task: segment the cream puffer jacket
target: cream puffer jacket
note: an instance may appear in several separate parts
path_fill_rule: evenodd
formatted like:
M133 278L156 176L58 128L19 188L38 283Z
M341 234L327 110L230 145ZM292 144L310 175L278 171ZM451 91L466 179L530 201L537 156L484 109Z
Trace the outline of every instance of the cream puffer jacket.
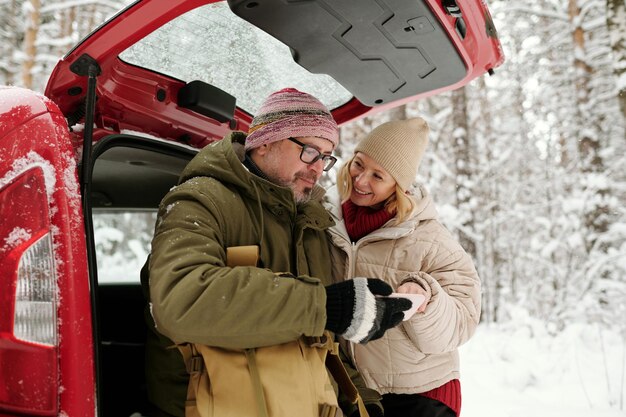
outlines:
M336 225L329 230L333 242L332 259L335 279L359 277L371 277L383 279L395 289L407 280L417 282L432 295L424 313L418 313L410 319L387 331L382 338L365 344L350 344L349 349L353 361L368 385L383 394L388 393L406 394L426 392L460 376L458 348L472 336L479 322L481 297L479 276L470 257L446 228L437 221L437 213L431 198L422 186L413 192L417 206L409 219L398 225L392 225L393 219L382 227L354 243L350 242L343 219L337 190L334 186L327 194L327 207L335 218Z

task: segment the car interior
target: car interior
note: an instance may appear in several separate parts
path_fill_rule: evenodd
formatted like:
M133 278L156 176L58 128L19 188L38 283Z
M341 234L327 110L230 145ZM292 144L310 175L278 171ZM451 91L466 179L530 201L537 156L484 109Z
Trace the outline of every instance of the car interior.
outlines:
M135 413L148 416L144 369L144 346L147 328L144 319L146 303L137 275L120 282L98 282L94 311L98 326L97 355L98 378L100 416L129 416ZM190 159L196 154L197 150L155 139L122 134L106 137L97 143L93 151L95 163L92 170L91 205L93 213L109 212L156 211L162 197L177 183L179 175ZM99 275L105 271L99 270Z

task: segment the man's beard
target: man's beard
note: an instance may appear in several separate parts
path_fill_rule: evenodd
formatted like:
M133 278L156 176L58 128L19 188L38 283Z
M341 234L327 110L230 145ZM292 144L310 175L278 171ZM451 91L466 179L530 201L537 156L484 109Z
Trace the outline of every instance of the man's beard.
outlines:
M313 187L306 187L301 191L296 190L296 182L298 178L306 179L317 183L318 178L316 174L307 170L296 172L292 178L286 179L280 176L280 168L282 161L282 155L274 147L266 157L267 166L263 173L273 182L278 185L291 189L294 195L295 201L297 205L305 204L310 200Z
M317 179L315 175L308 175L304 173L296 173L291 181L285 180L278 178L274 178L271 176L269 176L271 180L281 186L291 189L294 195L295 200L297 205L301 205L306 203L310 200L313 187L306 187L301 191L297 191L295 182L299 178L303 178L311 180L316 181Z

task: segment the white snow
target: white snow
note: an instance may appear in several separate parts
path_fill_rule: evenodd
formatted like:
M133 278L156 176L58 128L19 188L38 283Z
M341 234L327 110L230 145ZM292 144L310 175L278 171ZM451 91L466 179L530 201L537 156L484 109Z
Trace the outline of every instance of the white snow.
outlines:
M556 335L550 334L544 323L520 315L515 321L501 325L480 325L475 335L466 345L461 347L461 384L463 395L461 417L625 417L624 401L626 393L624 381L626 345L625 340L617 330L601 329L599 325L589 325L573 323Z
M20 227L15 227L4 240L4 250L7 251L30 239L31 235L31 231Z

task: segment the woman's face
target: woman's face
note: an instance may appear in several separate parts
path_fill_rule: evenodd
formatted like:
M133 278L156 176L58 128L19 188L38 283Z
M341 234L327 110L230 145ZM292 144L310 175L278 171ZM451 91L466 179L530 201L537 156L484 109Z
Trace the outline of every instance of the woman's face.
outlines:
M396 186L396 182L390 174L381 166L365 154L357 152L350 165L349 170L350 176L352 180L352 191L349 199L356 205L376 208L380 208L389 197L394 194Z

